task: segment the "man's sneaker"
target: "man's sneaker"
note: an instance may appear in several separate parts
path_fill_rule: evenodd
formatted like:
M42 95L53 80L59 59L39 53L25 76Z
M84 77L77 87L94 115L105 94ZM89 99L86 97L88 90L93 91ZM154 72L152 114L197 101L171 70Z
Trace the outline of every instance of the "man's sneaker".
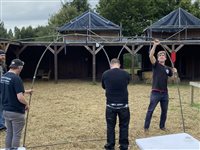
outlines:
M6 130L6 129L5 125L4 127L0 127L0 131L2 131Z
M115 148L107 144L104 146L105 150L115 150Z
M164 131L168 131L168 128L167 130L164 126L163 128L160 128L160 130Z

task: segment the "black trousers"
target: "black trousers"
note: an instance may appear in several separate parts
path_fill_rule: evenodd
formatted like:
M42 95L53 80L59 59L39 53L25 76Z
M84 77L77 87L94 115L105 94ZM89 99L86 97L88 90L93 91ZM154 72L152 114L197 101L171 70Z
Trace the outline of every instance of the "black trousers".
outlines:
M110 150L114 149L115 143L115 128L117 119L117 115L119 119L119 129L120 133L119 134L119 138L120 150L127 150L128 148L129 142L128 138L128 134L130 118L130 114L129 107L118 109L114 109L107 106L106 109L106 113L107 131L107 145L106 143L105 148L106 150Z
M150 127L150 123L151 121L152 115L158 103L160 102L161 112L160 118L160 122L159 127L161 128L165 128L165 123L167 118L168 102L169 102L168 99L168 93L152 92L150 98L150 102L146 115L145 121L144 128L147 129Z

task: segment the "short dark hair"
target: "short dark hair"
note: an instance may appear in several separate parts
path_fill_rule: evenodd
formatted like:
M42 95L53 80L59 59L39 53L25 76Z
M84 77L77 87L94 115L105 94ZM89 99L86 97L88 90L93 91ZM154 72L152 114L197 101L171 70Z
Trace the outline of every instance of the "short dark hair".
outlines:
M160 54L164 54L166 57L166 52L164 51L159 51L157 54L157 58Z
M120 64L120 63L119 59L115 58L113 58L110 63L111 64L117 64L115 63L119 64Z

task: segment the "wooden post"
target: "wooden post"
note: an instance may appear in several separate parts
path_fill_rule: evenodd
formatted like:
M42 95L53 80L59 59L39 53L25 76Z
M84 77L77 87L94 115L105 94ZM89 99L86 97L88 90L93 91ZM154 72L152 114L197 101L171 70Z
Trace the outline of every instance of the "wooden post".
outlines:
M132 45L132 51L131 56L132 60L131 58L132 61L131 66L131 76L133 83L135 81L135 77L134 68L134 55L135 45Z
M194 102L193 99L194 89L194 88L191 84L190 88L190 92L191 96L190 94L191 100L191 106Z
M195 102L193 101L194 95L194 89L195 87L200 88L200 82L189 82L190 87L191 85L190 90L190 92L191 96L190 94L191 100L191 105Z
M92 50L93 54L92 52L93 58L93 65L92 63L93 67L93 74L92 75L93 83L97 82L96 81L96 57L95 50L95 46L93 46L93 52Z
M57 69L58 65L57 52L57 46L55 46L54 49L54 80L57 85L58 81L58 67Z

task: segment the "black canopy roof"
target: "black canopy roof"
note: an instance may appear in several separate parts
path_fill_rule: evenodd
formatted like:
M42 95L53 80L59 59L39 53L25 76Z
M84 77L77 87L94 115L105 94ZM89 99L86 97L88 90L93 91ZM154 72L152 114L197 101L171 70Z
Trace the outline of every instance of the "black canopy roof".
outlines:
M149 32L151 30L153 32L175 32L181 30L179 29L188 28L200 28L200 19L194 16L183 9L182 8L178 8L156 22L144 30L147 32Z
M96 13L95 13L90 10L83 13L83 14L75 18L68 23L65 24L57 29L59 32L74 31L83 31L88 29L91 30L116 30L120 31L120 27L117 25L108 20L101 16Z

